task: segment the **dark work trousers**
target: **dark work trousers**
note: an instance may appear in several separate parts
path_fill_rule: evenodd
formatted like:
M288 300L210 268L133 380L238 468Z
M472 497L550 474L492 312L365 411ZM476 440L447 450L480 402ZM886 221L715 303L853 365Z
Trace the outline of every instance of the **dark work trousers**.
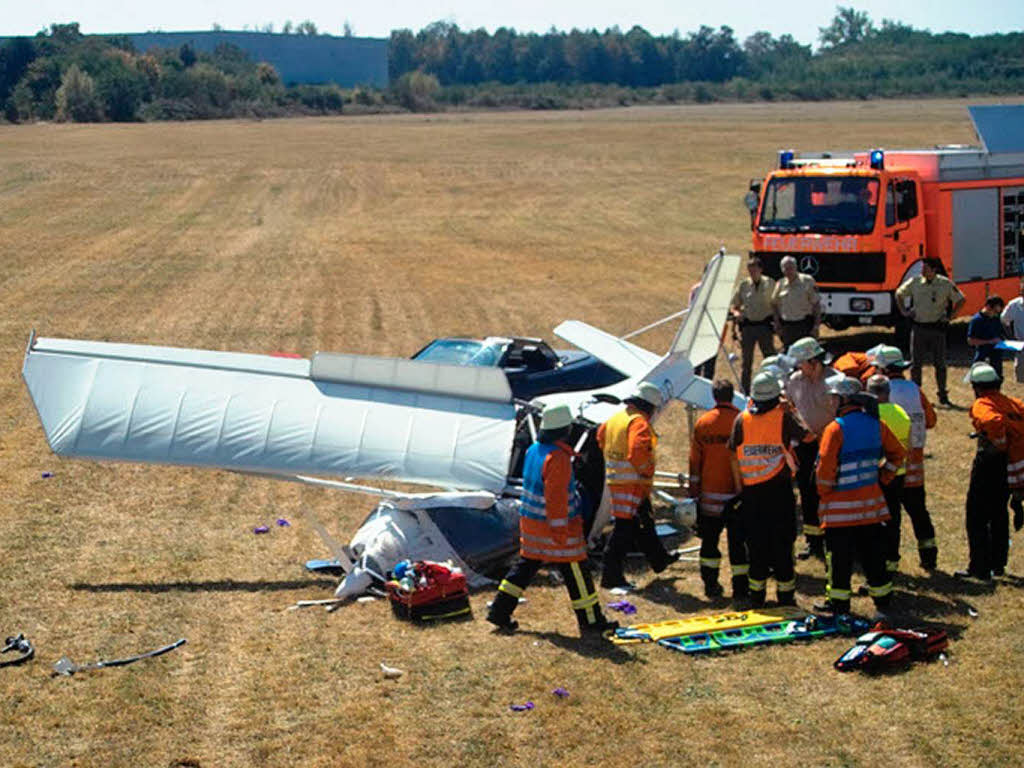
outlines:
M904 482L906 476L897 476L887 485L881 486L888 509L892 519L885 527L887 538L885 560L886 558L886 568L891 577L898 572L900 556L901 526L901 506L903 502Z
M874 600L875 606L880 609L888 605L891 599L892 583L886 570L885 555L888 538L885 524L876 523L868 525L832 527L825 530L826 549L827 595L835 611L842 613L849 612L851 594L850 589L852 569L855 560L860 562L868 582L869 594Z
M501 583L490 610L488 618L498 624L507 624L518 604L518 600L523 594L542 566L558 567L569 595L580 629L586 629L593 625L601 625L605 623L601 610L597 592L594 587L588 561L549 563L520 556Z
M937 554L938 550L935 530L926 505L925 487L921 486L905 486L902 493L902 506L908 513L918 545L918 551L921 565L925 568L934 569L937 564Z
M746 596L748 589L749 562L742 514L737 504L729 503L722 514L716 516L699 514L697 522L698 534L701 538L700 555L700 572L705 586L718 584L721 555L719 548L719 541L723 528L726 532L732 579L733 597Z
M605 548L601 587L612 588L625 584L624 564L626 556L636 545L645 556L653 571L658 574L676 560L667 553L657 535L652 515L652 508L648 498L644 498L633 517L628 519L614 518L614 527Z
M749 559L749 590L751 603L755 608L765 604L767 580L770 572L774 574L779 604L792 604L794 600L795 582L793 548L795 537L795 502L790 475L787 468L766 482L744 486L742 493L742 517L746 536Z
M947 398L946 336L947 328L946 323L913 323L911 331L911 379L920 387L922 383L922 367L924 363L930 362L934 365L936 384L940 400Z
M808 316L799 320L791 321L782 320L781 323L779 336L785 351L791 345L796 341L800 339L811 335L814 323L814 316Z
M1010 493L1007 476L1007 458L1005 453L988 453L978 452L973 462L966 502L966 524L969 552L968 571L974 576L986 579L990 578L993 570L1003 570L1007 564L1009 533L1009 518L1007 509Z
M775 354L773 330L770 319L759 323L741 321L741 388L743 393L749 394L752 377L754 350L756 346L760 348L762 359Z
M813 549L818 549L821 555L822 539L822 533L819 523L819 516L818 512L819 502L815 470L819 447L818 440L810 442L800 442L795 449L795 454L798 464L796 477L799 488L803 527L803 532L808 544Z

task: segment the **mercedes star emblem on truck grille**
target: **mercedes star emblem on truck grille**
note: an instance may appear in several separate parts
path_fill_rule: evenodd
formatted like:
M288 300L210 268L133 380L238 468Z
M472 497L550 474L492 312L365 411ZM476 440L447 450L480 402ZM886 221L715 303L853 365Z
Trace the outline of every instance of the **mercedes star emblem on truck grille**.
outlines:
M817 274L819 270L819 262L814 256L806 255L799 260L799 270L804 273L813 276Z

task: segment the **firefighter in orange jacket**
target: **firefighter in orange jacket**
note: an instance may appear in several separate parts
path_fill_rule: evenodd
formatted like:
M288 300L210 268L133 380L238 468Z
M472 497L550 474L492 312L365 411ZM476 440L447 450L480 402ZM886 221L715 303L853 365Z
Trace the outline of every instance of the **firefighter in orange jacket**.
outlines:
M776 376L765 372L757 375L752 382L750 403L746 411L736 416L729 441L730 461L735 485L742 488L742 517L749 558L749 594L751 606L756 608L765 605L767 578L771 572L776 579L777 599L780 605L795 605L795 579L793 549L795 538L795 501L792 484L795 464L788 447L804 439L807 433L792 411L780 405L781 386Z
M709 598L721 596L724 592L718 580L721 558L718 544L723 528L727 531L727 539L732 578L732 595L734 600L742 600L748 596L748 577L749 567L745 540L738 502L739 490L732 475L728 442L739 411L732 404L734 392L732 383L727 380L716 380L711 387L716 406L696 421L691 439L689 461L689 495L698 500L697 534L701 537L700 568L705 594Z
M657 437L649 421L662 402L661 391L654 385L643 381L632 396L625 400L626 407L598 428L597 439L605 458L606 482L610 498L614 527L605 549L601 587L630 590L635 586L626 580L623 568L626 555L636 542L654 570L658 574L679 558L666 552L655 532L649 497L655 470Z
M918 385L903 377L903 371L911 365L904 361L902 353L897 347L887 345L876 348L874 355L875 364L890 380L890 401L902 407L911 420L911 431L901 503L910 518L918 546L918 551L921 567L927 570L934 570L937 566L937 541L935 529L926 506L924 455L926 432L936 426L937 420L935 409Z
M507 633L513 631L519 626L511 617L522 595L543 564L556 564L562 574L581 632L599 634L619 624L604 620L587 563L587 551L579 500L572 468L573 451L565 441L569 435L572 419L570 407L562 405L545 408L537 441L528 449L524 460L520 518L520 557L502 581L487 617L488 621Z
M970 409L970 416L978 441L977 452L973 461L966 503L966 524L969 552L969 563L966 570L958 571L955 575L990 581L994 575L1003 576L1007 562L1009 535L1007 504L1011 494L1018 500L1024 495L1024 401L1001 394L1000 390L1002 381L995 369L986 363L977 363L971 367L969 376L976 398Z
M869 351L868 353L854 351L845 353L834 360L831 366L838 372L857 379L865 386L870 377L878 372Z
M822 435L816 476L820 498L820 518L826 541L827 601L815 609L847 614L850 609L850 584L853 561L859 558L868 581L868 593L874 600L876 609L882 610L890 603L892 586L886 567L886 550L887 538L884 526L890 517L880 483L888 485L904 460L906 452L895 435L876 415L865 411L864 403L874 403L874 397L861 393L860 382L852 377L838 375L828 379L829 392L839 400L837 418L827 425Z

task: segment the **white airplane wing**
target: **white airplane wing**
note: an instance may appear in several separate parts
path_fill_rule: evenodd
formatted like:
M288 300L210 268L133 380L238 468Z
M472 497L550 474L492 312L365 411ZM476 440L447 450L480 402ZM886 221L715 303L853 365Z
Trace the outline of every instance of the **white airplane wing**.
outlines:
M51 449L62 456L209 467L285 475L298 474L373 477L451 487L500 491L505 485L515 425L515 411L507 381L500 369L470 368L348 355L317 355L311 360L133 345L41 338L30 341L22 371Z
M643 348L580 321L565 321L553 330L556 335L597 358L609 366L628 376L642 375L660 361L659 356Z
M669 355L682 355L695 367L717 355L724 332L735 281L740 269L740 255L723 253L718 254L709 261L697 293L669 351Z

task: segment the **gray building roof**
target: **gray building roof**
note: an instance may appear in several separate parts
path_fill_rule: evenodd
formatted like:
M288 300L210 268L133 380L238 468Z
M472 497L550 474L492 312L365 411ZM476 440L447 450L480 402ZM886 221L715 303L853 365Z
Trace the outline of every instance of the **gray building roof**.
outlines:
M211 52L222 43L234 45L246 52L255 61L265 61L273 65L285 84L315 84L332 82L344 87L363 85L386 87L388 83L387 53L389 40L379 38L339 37L325 35L315 36L253 32L204 31L200 32L163 32L131 33L118 36L129 38L140 53L154 47L177 48L188 42L198 51Z

